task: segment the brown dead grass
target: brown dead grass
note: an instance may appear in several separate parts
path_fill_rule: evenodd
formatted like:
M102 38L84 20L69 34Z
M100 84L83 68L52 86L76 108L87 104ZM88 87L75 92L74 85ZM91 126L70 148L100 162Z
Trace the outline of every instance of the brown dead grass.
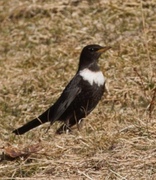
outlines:
M124 1L117 0L111 1L99 0L95 2L87 0L54 1L27 1L1 0L0 5L0 111L0 136L1 152L0 175L0 179L105 179L155 179L156 175L156 66L156 1ZM100 65L102 70L107 78L108 93L104 96L96 109L85 120L84 125L80 132L75 129L72 134L56 136L55 131L59 124L57 123L52 126L48 133L45 133L48 124L29 132L22 136L14 136L11 131L40 114L56 100L65 86L74 74L77 68L78 60L81 49L86 45L92 43L114 46L112 49L101 57ZM26 157L20 156L20 153L28 147L34 147L37 143L41 144L39 150L30 152ZM19 154L19 158L9 159L5 156L14 152L10 150L16 150Z

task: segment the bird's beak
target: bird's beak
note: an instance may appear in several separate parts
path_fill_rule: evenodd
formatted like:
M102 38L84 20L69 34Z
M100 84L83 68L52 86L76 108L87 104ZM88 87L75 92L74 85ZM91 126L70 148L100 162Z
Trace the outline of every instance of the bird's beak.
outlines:
M98 50L96 51L101 54L102 53L110 49L112 47L108 46L104 46L106 47L102 47Z

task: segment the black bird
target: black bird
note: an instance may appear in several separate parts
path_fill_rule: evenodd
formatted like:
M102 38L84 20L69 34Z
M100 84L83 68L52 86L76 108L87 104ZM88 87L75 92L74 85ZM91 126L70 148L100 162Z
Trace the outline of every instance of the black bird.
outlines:
M27 123L21 127L13 131L16 135L20 135L44 123L49 122L52 124L56 121L59 121L65 123L55 132L59 134L68 131L70 131L72 126L80 123L82 119L88 115L96 106L101 98L105 90L105 79L97 63L100 55L104 52L111 48L109 46L103 47L98 45L89 45L83 48L80 57L78 69L76 74L66 87L58 99L51 107L38 117Z

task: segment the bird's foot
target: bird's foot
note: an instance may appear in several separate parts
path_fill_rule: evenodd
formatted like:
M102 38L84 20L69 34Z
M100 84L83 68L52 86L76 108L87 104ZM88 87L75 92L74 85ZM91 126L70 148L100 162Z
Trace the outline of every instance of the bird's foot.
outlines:
M64 133L68 134L72 131L70 127L65 124L63 124L58 130L57 128L56 134L60 134Z

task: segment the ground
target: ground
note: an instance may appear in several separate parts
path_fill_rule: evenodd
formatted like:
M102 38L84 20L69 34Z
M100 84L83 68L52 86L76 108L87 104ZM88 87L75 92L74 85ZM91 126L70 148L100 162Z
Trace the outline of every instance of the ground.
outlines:
M96 1L90 0L64 0L60 1L54 0L38 0L34 1L28 0L0 0L0 7L0 109L0 155L1 159L0 166L0 179L57 179L55 180L71 179L79 180L86 179L99 179L154 180L156 177L156 14L156 0L141 1L135 0L130 1L112 0L100 0ZM66 85L76 72L81 50L84 46L93 43L105 46L112 46L111 50L107 51L100 59L99 64L107 80L107 91L94 111L84 120L84 124L79 131L76 126L71 134L56 135L55 132L60 124L56 122L47 133L48 123L21 136L15 136L11 131L22 125L43 112L57 99Z

